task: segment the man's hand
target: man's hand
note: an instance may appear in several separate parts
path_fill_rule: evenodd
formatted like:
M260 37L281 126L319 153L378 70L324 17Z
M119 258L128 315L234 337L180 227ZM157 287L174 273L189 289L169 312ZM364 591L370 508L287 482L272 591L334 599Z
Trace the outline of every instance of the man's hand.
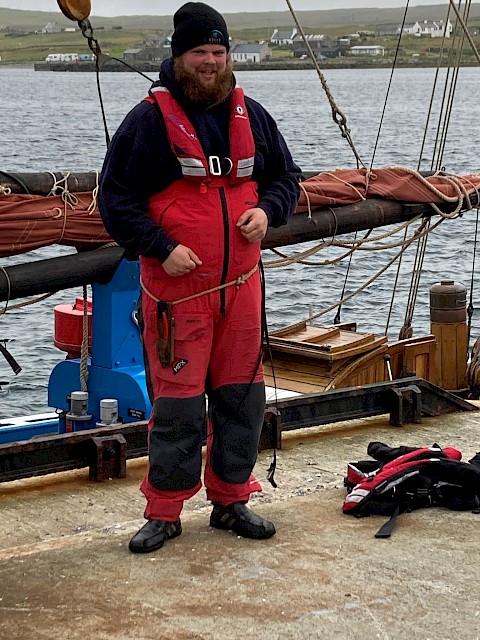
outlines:
M202 266L202 262L198 257L191 249L180 244L171 252L169 256L162 264L165 271L168 275L173 277L185 275L189 273L198 266Z
M266 236L268 225L268 219L264 210L258 207L256 208L249 209L242 214L238 220L237 225L245 239L252 243L260 242Z

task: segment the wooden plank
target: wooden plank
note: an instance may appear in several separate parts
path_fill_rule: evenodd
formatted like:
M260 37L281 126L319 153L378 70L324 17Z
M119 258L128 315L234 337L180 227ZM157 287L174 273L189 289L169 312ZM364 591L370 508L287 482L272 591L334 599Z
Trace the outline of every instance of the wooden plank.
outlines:
M331 354L349 350L352 348L360 347L363 345L369 345L374 341L375 337L373 334L358 334L350 332L343 332L334 343L328 344L323 344L318 346L326 349Z
M344 369L340 369L331 383L327 386L326 390L331 389L336 389L351 386L355 384L352 380L361 373L366 366L377 366L378 360L383 360L384 356L387 351L387 344L381 344L377 349L350 361L350 362Z
M264 368L272 368L272 361L274 370L280 369L295 372L304 372L313 375L330 375L330 368L324 362L314 363L313 364L311 359L307 359L307 363L293 360L283 360L274 358L273 361L269 360L263 363Z
M347 349L338 350L330 345L324 345L300 343L292 341L284 341L280 342L271 340L271 349L274 354L277 352L288 353L296 355L301 355L329 362L339 359L349 358L362 353L373 350L381 344L387 343L387 336L372 336L372 339L368 341L361 340L359 345L354 344Z
M448 390L460 390L468 387L466 374L468 349L466 325L458 323L452 324L443 324L431 323L432 332L437 338L437 360L438 382L441 387Z
M307 326L302 328L287 332L282 335L270 335L270 342L276 343L277 342L282 343L283 341L292 342L322 342L323 340L330 339L335 336L339 335L340 331L338 328L317 327Z
M367 354L376 349L380 346L386 344L389 339L385 336L376 336L373 340L366 345L362 344L358 346L354 346L339 353L332 353L331 356L332 360L335 360L339 358L349 358L365 353L367 350ZM368 350L364 347L368 346Z
M422 344L421 351L427 352L432 349L436 352L436 338L434 334L430 334L426 336L419 336L397 341L388 345L388 352L391 359L390 363L393 377L398 378L405 377L409 371L412 372L408 375L412 375L414 371L412 361L406 362L406 349L418 344ZM435 372L435 364L430 365L431 373L427 379L436 384L439 375ZM436 361L433 358L432 362Z
M435 367L436 345L435 339L421 342L419 341L412 344L405 345L404 358L404 367L409 370L414 372L418 376L435 383L436 375Z
M304 394L315 393L319 393L324 391L324 387L320 385L308 384L292 380L285 380L281 378L275 377L277 388ZM274 379L266 374L265 379L265 383L269 386L274 387Z
M273 373L275 374L275 378L285 380L302 382L302 383L318 385L323 387L331 381L331 377L327 375L316 375L308 372L298 371L294 371L278 367L274 367L273 372L271 367L266 367L263 374L273 377Z

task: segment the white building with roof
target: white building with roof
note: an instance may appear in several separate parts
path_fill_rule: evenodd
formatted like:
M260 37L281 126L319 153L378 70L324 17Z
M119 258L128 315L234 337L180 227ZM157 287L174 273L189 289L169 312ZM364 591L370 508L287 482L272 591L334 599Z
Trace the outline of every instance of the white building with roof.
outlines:
M350 48L350 52L354 55L359 56L385 56L385 49L383 46L375 45L360 45L358 46L354 46Z
M270 42L275 45L292 45L295 37L298 33L296 28L289 30L281 30L275 29L270 39Z
M411 35L437 37L450 37L453 30L453 26L449 19L446 23L442 20L434 21L425 20L422 22L418 22L404 26L403 32Z
M269 57L270 53L269 47L264 42L263 44L257 43L247 43L245 44L238 44L232 49L231 54L232 61L241 63L252 62L257 63L262 61Z

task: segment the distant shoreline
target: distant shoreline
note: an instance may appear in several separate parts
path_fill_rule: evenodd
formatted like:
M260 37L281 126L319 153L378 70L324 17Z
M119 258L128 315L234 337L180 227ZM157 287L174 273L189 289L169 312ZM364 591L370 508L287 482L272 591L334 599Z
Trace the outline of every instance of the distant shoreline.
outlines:
M234 63L234 71L258 71L287 70L315 70L315 66L309 61L298 61L293 62L236 63ZM37 62L32 65L36 71L69 72L83 72L96 71L95 63L89 61L83 62L58 63ZM392 62L368 61L346 63L333 61L321 61L319 65L321 70L334 69L391 69ZM144 73L158 73L161 62L155 63L143 63L131 64L135 69L130 68L119 62L113 60L108 62L102 67L102 71L115 72L131 72L137 70ZM397 62L396 68L437 68L437 62L432 60L432 62ZM478 66L475 62L460 65L463 67Z
M43 72L96 72L95 63L89 61L83 62L56 63L38 62L0 62L0 69L5 68L32 69ZM288 62L245 63L234 63L234 71L264 71L281 70L285 71L298 70L315 70L314 65L308 61L302 61ZM320 70L341 69L356 69L360 70L371 69L391 69L391 61L382 63L378 61L361 61L348 63L332 61L319 61ZM101 70L105 72L133 72L137 70L143 73L158 73L161 63L137 63L132 69L119 62L113 60L106 63ZM430 62L419 62L397 62L395 67L412 69L427 68L436 68L438 64L434 61ZM461 67L469 67L478 66L476 62L460 64ZM446 68L446 64L441 66Z

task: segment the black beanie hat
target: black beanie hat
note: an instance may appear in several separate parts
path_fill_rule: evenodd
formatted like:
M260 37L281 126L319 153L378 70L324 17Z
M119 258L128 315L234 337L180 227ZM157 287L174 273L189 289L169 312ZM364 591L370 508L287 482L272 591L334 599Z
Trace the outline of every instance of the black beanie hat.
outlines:
M188 2L179 9L174 16L174 32L172 36L172 53L173 57L178 57L187 51L203 44L219 44L225 46L228 53L229 49L229 35L227 29L226 23L221 14L211 7L201 2Z

